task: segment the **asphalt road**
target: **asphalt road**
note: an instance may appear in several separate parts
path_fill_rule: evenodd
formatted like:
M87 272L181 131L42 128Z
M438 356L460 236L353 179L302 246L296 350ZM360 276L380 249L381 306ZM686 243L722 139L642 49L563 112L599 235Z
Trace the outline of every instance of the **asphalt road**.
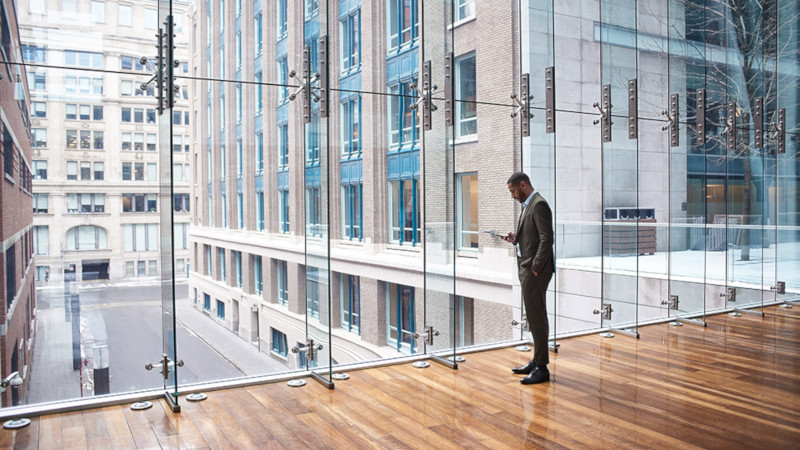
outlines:
M73 322L78 318L80 325L80 337L84 357L91 352L97 360L104 359L92 350L98 345L107 345L110 393L119 393L163 387L163 378L157 370L145 371L146 362L157 363L164 348L162 340L162 315L160 287L156 284L132 285L128 282L118 287L106 282L82 286L79 293L80 313L76 313L61 290L46 289L37 291L37 332L34 342L28 404L70 399L90 395L90 390L85 389L81 393L81 375L86 380L89 370L73 370ZM180 384L216 379L239 378L244 374L201 339L178 323L177 328L179 355L185 361L192 361L177 371ZM181 284L176 287L176 298L187 297L188 285Z

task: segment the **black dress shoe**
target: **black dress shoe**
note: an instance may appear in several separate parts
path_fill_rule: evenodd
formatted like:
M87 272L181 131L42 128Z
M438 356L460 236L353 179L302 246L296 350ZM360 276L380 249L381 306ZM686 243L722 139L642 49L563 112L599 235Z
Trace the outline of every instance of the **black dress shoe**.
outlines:
M536 369L537 365L534 359L531 360L531 361L526 364L522 366L512 368L512 372L516 374L529 374Z
M527 385L532 384L536 384L548 382L550 377L549 369L545 369L537 368L528 375L520 380L521 384Z

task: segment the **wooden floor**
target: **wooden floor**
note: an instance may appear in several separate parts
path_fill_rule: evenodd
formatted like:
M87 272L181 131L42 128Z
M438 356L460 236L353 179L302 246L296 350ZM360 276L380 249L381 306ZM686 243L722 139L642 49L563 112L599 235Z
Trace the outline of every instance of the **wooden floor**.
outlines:
M433 363L429 369L416 369L409 364L352 372L349 380L337 382L333 392L310 380L304 388L293 388L281 383L211 392L207 401L198 403L182 402L183 413L172 415L162 401L149 410L134 412L127 405L40 417L20 431L0 430L0 448L372 448L520 448L524 447L659 448L800 448L800 309L770 307L765 318L746 315L735 319L724 315L709 318L708 329L689 325L677 328L664 324L641 328L641 340L620 336L608 340L595 335L562 340L559 354L552 359L550 384L523 387L509 369L532 355L509 349L470 354L457 372Z

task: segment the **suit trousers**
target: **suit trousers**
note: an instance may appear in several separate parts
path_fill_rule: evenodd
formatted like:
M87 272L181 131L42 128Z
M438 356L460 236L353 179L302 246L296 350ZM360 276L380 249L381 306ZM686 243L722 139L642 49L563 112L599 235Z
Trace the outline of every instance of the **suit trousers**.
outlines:
M549 351L548 347L549 329L549 324L546 307L546 294L549 283L554 273L550 264L546 269L537 276L532 273L531 269L519 267L519 276L528 324L534 340L534 358L539 366L549 364Z

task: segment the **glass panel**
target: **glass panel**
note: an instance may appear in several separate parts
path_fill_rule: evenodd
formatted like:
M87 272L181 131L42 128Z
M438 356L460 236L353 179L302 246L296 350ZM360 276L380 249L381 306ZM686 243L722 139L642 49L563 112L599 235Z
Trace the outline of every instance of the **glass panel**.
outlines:
M654 221L645 210L652 205L639 205L639 140L628 138L628 80L636 79L638 74L637 29L637 0L612 1L600 0L601 88L597 93L598 109L606 109L600 114L608 117L610 131L605 132L601 130L603 178L602 182L603 228L603 302L601 310L610 308L610 313L604 316L603 325L616 329L638 332L639 312L638 256L655 253L655 231L651 226L642 224ZM618 40L612 30L626 33L625 37ZM603 127L602 118L598 117L602 122L596 126Z

